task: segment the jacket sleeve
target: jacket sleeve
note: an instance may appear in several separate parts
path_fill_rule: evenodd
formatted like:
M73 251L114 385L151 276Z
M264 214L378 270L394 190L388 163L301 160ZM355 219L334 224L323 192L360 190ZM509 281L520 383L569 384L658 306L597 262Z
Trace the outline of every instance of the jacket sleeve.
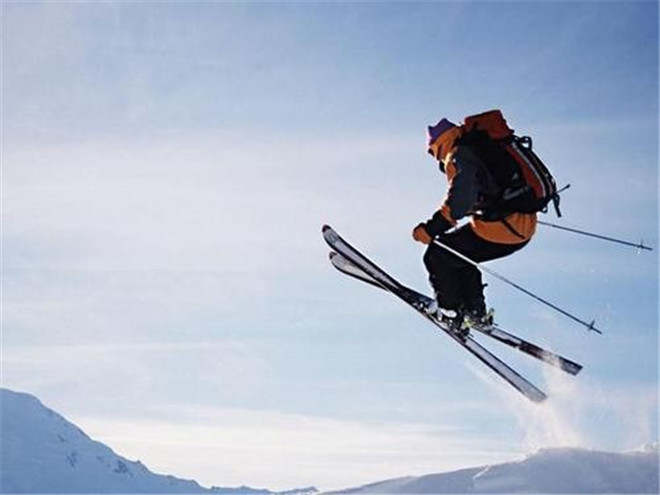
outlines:
M451 160L447 168L447 175L449 182L449 187L445 198L440 210L443 216L452 223L454 223L469 214L478 201L480 189L478 177L479 171L484 169L484 165L475 153L467 147L459 145L456 149Z

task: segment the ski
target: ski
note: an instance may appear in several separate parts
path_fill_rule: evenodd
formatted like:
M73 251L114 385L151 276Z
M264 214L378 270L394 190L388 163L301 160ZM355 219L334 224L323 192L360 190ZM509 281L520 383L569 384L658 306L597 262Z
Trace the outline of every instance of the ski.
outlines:
M508 365L481 345L469 334L465 335L455 331L448 324L431 316L424 310L425 302L419 293L402 285L343 239L336 231L326 224L323 228L323 237L330 247L358 268L352 275L360 279L360 271L368 276L368 282L387 290L410 306L450 337L455 342L463 347L528 399L534 402L541 402L548 398L546 394Z
M582 370L582 365L564 357L554 353L504 330L496 324L488 326L476 326L470 327L482 334L492 338L499 342L518 350L547 364L554 366L571 375L576 375ZM331 252L330 257L331 263L336 269L345 274L382 289L383 287L366 273L342 255L336 252ZM413 294L426 306L432 303L433 299L425 295L408 288L405 289Z

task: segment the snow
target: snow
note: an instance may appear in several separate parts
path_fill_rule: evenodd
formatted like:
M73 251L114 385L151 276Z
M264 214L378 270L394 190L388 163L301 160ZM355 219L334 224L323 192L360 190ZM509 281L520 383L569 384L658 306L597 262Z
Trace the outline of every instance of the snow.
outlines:
M108 447L91 439L77 427L30 395L0 389L2 431L0 493L212 493L228 495L274 495L274 492L246 487L205 489L194 481L156 474L139 462L130 461L118 455ZM623 453L614 453L572 448L542 449L519 461L422 476L397 478L339 491L333 494L364 494L368 493L411 494L512 493L637 493L659 493L658 443ZM309 488L280 492L276 495L310 495L316 493L316 488Z
M657 450L646 455L631 455L592 451L582 449L556 448L540 451L521 462L492 466L475 476L474 481L474 491L478 493L508 492L514 493L658 493L658 459Z
M47 408L32 396L0 388L0 399L2 407L2 468L0 476L0 492L5 493L199 493L207 491L195 482L152 473L142 463L130 461L119 456L108 447L89 438L84 432L55 412Z
M557 448L541 450L520 461L460 470L452 472L394 479L339 491L332 494L358 494L373 493L406 494L519 493L655 494L659 492L658 444L653 444L629 453L613 453L574 448Z
M148 493L171 494L180 493L193 494L200 493L230 495L310 495L317 492L316 488L310 487L280 492L247 487L225 488L220 487L204 488L194 481L181 479L171 476L155 474L139 461L130 461L118 455L102 443L93 440L77 427L57 413L49 409L33 396L0 388L1 421L2 427L0 493L61 494L96 493Z

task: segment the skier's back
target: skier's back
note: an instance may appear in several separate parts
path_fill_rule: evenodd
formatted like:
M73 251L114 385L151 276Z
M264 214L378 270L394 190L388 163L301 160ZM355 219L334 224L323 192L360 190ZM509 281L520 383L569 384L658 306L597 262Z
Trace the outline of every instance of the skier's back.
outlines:
M445 315L461 322L466 318L479 322L485 322L490 318L487 311L480 270L431 241L436 238L443 244L461 253L476 262L483 262L507 256L521 249L530 241L536 230L537 220L535 212L517 211L515 203L501 200L508 186L498 168L506 157L501 155L499 147L489 146L489 139L484 132L477 133L467 132L466 125L458 126L443 118L439 123L429 128L428 152L438 161L440 170L448 180L447 194L439 209L425 222L418 224L413 231L413 239L428 245L423 259L429 274L439 308ZM471 222L453 230L459 220L471 215Z

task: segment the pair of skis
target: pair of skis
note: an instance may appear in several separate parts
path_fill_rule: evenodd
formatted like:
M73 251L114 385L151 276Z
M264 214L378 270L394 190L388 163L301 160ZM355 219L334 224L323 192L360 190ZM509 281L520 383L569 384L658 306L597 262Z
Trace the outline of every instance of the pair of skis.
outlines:
M331 264L341 272L355 278L389 292L405 302L487 366L531 401L542 402L548 397L545 393L480 344L470 332L466 334L453 329L450 324L426 312L425 309L433 300L429 297L405 286L397 281L347 242L330 226L326 225L322 228L324 238L332 250L330 256ZM579 374L582 366L566 358L542 348L508 332L496 325L476 326L470 327L481 335L485 335L572 375Z

